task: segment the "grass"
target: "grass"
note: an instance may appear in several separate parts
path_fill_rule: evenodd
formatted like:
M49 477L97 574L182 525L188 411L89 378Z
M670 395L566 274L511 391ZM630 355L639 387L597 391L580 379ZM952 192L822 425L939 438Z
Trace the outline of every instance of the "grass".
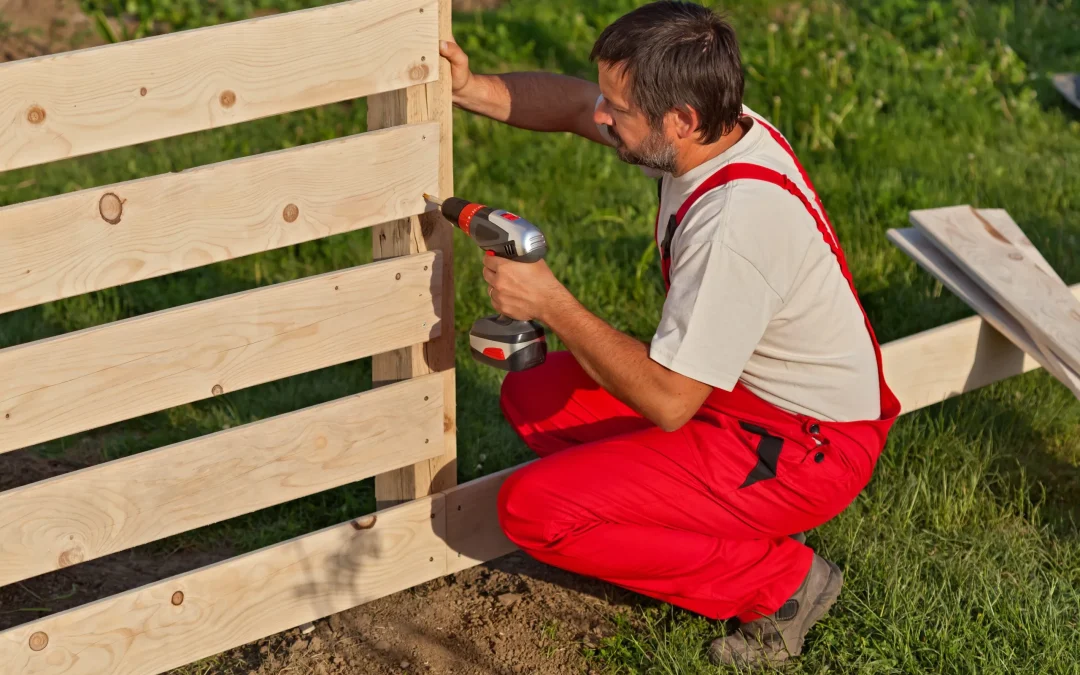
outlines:
M865 305L883 342L969 315L971 311L885 241L886 228L904 226L910 209L965 203L1007 209L1067 281L1080 282L1080 114L1065 105L1047 80L1051 72L1080 69L1080 1L896 0L792 1L746 0L726 4L741 37L748 78L747 104L770 117L793 142L837 225ZM1039 371L901 418L869 489L842 515L811 535L810 544L843 567L846 583L838 606L811 635L805 655L789 672L1080 673L1080 535L1075 518L1080 500L1080 405L1063 386ZM529 134L460 113L454 120L457 194L521 212L543 227L552 244L551 266L583 302L618 328L647 340L662 309L662 290L651 232L656 190L634 168L623 165L607 150L567 136ZM0 318L0 345L16 344L188 302L370 261L370 236L362 231L59 302ZM365 107L358 101L0 175L0 205L364 131ZM638 3L632 0L511 3L497 11L456 16L455 32L479 70L541 67L596 78L587 58L592 41L605 24ZM200 402L37 448L51 455L88 438L110 459L364 390L370 386L370 364L365 360ZM479 271L480 254L460 236L456 248L460 480L466 480L519 463L529 455L503 422L496 406L499 375L469 360L464 336L474 318L490 312ZM719 627L681 611L645 602L588 656L595 669L616 673L706 673L703 648ZM259 512L165 542L250 550L372 510L372 484L367 481ZM260 8L298 8L301 2L202 2L127 2L146 27L165 22L184 28L238 18ZM89 9L111 10L105 0L86 0Z

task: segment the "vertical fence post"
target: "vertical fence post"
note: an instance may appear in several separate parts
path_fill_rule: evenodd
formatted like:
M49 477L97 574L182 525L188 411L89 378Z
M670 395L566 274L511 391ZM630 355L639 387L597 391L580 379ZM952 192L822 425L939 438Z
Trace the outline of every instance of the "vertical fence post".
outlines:
M380 225L373 229L374 260L379 260L426 251L439 250L442 255L442 279L441 336L427 343L377 355L373 359L373 382L375 387L434 372L444 373L444 454L439 457L376 477L376 500L379 509L444 490L457 484L454 300L452 248L452 229L435 211L423 215ZM439 191L442 198L453 195L452 87L449 63L440 58L427 66L439 69L439 79L434 82L369 97L368 128L373 130L409 123L436 121L440 123ZM451 0L439 0L440 40L452 40Z

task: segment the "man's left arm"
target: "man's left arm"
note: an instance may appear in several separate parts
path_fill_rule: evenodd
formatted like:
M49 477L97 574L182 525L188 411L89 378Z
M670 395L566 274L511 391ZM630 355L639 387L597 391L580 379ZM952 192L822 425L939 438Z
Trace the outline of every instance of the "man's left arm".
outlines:
M543 261L531 264L517 263L495 257L485 257L485 278L491 287L491 298L497 311L520 320L536 319L547 325L566 345L586 372L601 386L625 404L666 431L674 431L691 419L712 391L711 386L668 369L651 358L648 345L619 331L586 309L553 275Z

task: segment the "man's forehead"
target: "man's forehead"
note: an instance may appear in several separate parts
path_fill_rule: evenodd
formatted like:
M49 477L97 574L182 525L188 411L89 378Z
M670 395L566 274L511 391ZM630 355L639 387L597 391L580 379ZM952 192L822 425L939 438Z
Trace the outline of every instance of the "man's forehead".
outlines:
M629 101L626 93L628 82L628 78L624 68L601 63L598 69L600 89L605 99L614 106L625 109L629 109Z

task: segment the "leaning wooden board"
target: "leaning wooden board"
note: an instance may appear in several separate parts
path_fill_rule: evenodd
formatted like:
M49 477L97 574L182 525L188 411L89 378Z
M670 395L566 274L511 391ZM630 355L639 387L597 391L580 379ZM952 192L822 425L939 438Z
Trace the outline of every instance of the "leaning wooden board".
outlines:
M1071 103L1075 107L1080 108L1080 74L1074 73L1060 73L1053 76L1053 82L1055 86L1065 99Z
M1049 275L1029 256L1020 251L988 221L969 206L960 206L936 209L912 211L911 222L954 262L1018 320L1036 341L1048 345L1052 351L1074 370L1080 371L1080 304L1058 278Z
M947 288L983 317L986 321L1018 347L1030 355L1080 397L1080 376L1052 354L1045 353L1019 322L1014 318L915 228L888 230L887 237L925 270L939 280Z

